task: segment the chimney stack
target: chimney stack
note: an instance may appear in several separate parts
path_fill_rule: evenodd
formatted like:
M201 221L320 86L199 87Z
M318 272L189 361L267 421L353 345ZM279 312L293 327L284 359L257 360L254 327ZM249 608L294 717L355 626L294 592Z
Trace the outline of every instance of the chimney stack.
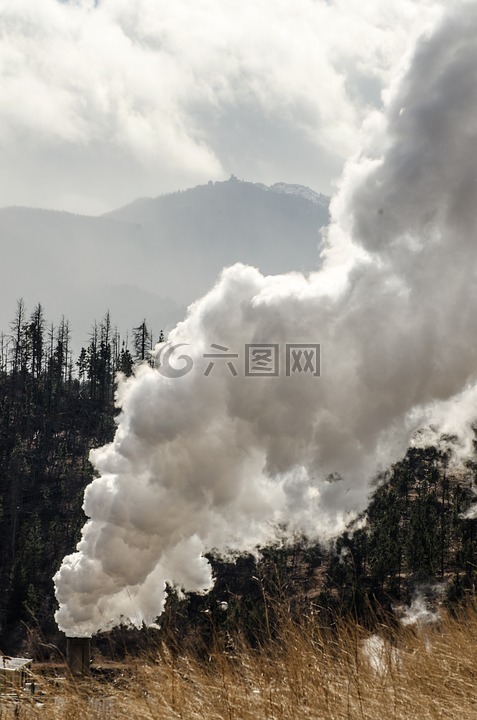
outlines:
M90 675L91 649L91 637L67 637L67 641L66 656L68 669L72 676L80 677Z

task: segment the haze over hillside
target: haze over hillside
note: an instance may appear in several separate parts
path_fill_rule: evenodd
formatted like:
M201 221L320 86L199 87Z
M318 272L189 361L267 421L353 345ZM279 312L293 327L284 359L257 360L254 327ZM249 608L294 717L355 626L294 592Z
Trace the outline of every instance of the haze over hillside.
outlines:
M121 331L137 325L145 315L156 332L174 324L184 316L186 306L209 289L223 267L239 262L255 265L268 275L295 270L309 271L317 268L318 260L319 229L328 223L328 198L302 186L281 183L271 186L240 181L232 176L227 182L216 182L153 199L143 198L106 215L91 217L61 212L17 207L0 209L1 275L2 301L0 308L0 330L7 332L19 298L23 297L29 311L38 302L43 303L47 318L57 322L63 313L71 322L75 348L85 343L94 317L100 319L108 308Z

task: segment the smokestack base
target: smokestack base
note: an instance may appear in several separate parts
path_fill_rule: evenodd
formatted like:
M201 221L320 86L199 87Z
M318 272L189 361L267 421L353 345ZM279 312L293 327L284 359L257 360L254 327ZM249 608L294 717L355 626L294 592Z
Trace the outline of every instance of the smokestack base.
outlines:
M66 658L69 671L72 676L79 677L90 675L91 651L91 637L67 637L67 641Z

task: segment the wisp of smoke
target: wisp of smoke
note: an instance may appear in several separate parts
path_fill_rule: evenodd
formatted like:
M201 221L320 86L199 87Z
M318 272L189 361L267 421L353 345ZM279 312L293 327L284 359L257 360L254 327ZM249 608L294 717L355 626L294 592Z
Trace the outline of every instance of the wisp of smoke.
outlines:
M427 587L420 586L416 587L410 606L403 606L395 609L400 615L400 622L405 626L414 626L419 629L437 622L440 616L438 610L433 610L432 605L437 607L444 591L444 587L441 583L436 585Z
M394 669L399 663L401 654L398 648L394 647L387 641L377 634L373 634L362 641L361 648L364 655L367 659L372 670L379 675L384 675L386 671Z
M385 111L368 119L363 152L348 163L339 192L332 202L333 223L328 227L322 270L305 277L297 274L265 278L257 269L240 265L225 270L214 288L190 308L187 318L170 334L168 350L179 345L169 359L177 373L167 369L164 346L157 347L158 369L142 365L133 377L120 379L116 399L121 410L114 442L90 453L98 476L85 491L84 508L88 519L76 552L66 558L54 579L58 601L57 624L69 634L90 634L118 623L151 624L163 609L166 580L188 591L206 590L213 581L204 553L209 548L250 550L274 537L278 530L325 538L339 532L354 515L366 507L372 475L403 454L413 431L424 422L444 420L442 408L449 407L462 433L470 432L472 404L464 400L476 392L477 368L476 258L477 190L477 86L475 82L477 5L466 2L454 4L435 28L419 42L405 70L388 92ZM272 344L271 355L280 364L274 377L246 374L247 345ZM321 376L307 369L304 354L292 356L289 344L321 345Z

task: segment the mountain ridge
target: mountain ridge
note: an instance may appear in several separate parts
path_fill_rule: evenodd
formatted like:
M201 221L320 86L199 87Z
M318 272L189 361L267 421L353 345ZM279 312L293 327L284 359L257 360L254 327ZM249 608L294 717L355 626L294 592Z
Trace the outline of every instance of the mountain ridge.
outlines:
M81 343L86 341L91 318L101 318L108 308L120 328L135 326L146 316L154 329L167 329L183 318L188 305L212 288L223 267L239 262L256 266L265 274L278 274L290 271L309 272L318 267L320 230L330 220L326 198L308 188L280 183L269 187L232 178L228 181L214 182L154 198L141 198L106 214L91 216L52 210L14 206L0 209L0 239L2 247L0 328L6 331L20 297L29 309L41 302L50 318L65 315L76 329Z

